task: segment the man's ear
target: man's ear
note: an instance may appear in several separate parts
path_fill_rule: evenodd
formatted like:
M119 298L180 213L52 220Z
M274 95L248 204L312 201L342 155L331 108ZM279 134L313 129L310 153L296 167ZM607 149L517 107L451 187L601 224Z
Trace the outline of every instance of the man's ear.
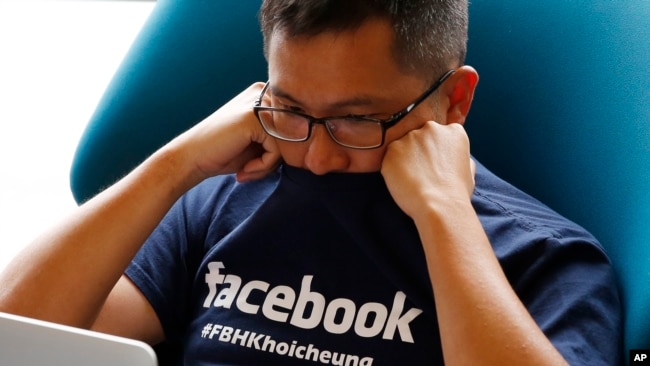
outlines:
M461 66L443 85L444 96L447 98L448 105L447 112L447 123L457 123L464 124L470 109L475 91L479 78L477 71L470 66Z

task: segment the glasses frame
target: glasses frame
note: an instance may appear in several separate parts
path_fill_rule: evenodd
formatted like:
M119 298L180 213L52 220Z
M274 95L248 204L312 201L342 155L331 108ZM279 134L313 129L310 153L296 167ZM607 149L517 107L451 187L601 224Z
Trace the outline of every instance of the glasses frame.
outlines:
M267 134L283 141L294 142L303 142L309 140L311 136L314 124L322 124L326 129L331 139L338 145L348 148L362 150L376 149L384 145L385 141L386 130L394 126L410 113L414 109L442 85L456 70L453 69L448 71L434 83L422 94L413 102L403 109L395 113L386 119L378 119L362 115L350 115L319 118L314 117L305 113L279 108L262 106L262 100L269 86L269 81L266 82L259 96L255 101L253 109L256 116L261 125ZM377 123L382 127L381 142L371 146L357 146L345 144L337 140L330 128L328 121L338 119L354 119L359 121ZM259 114L261 111L280 112L293 114L304 118L308 123L308 129L306 137L298 139L287 138L277 134L267 128Z

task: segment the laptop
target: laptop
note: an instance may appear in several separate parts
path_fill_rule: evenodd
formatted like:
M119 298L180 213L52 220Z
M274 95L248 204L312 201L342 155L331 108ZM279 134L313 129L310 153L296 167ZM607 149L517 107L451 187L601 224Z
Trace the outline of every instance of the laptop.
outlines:
M158 366L157 359L155 353L151 347L145 343L129 339L28 318L4 313L0 313L0 366L38 366L43 365L64 366Z

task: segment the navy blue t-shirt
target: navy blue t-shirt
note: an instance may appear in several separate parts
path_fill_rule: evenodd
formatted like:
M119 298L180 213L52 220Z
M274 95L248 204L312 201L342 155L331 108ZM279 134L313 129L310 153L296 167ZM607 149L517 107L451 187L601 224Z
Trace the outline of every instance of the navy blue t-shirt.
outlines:
M397 207L379 173L318 175L285 165L277 173L260 181L238 184L232 176L216 177L201 183L177 202L137 255L126 273L153 304L168 340L183 342L186 365L443 365L443 359L434 301L422 246L414 222ZM621 310L610 264L598 242L584 230L493 175L477 163L476 186L472 202L511 285L543 331L572 365L615 365L620 361Z

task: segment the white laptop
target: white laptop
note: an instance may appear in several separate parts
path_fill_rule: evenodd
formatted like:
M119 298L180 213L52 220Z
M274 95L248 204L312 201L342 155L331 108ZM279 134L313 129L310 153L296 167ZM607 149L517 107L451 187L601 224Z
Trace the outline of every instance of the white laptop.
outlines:
M142 342L133 340L27 318L4 313L0 313L0 365L5 366L103 366L157 366L156 354L150 346Z

